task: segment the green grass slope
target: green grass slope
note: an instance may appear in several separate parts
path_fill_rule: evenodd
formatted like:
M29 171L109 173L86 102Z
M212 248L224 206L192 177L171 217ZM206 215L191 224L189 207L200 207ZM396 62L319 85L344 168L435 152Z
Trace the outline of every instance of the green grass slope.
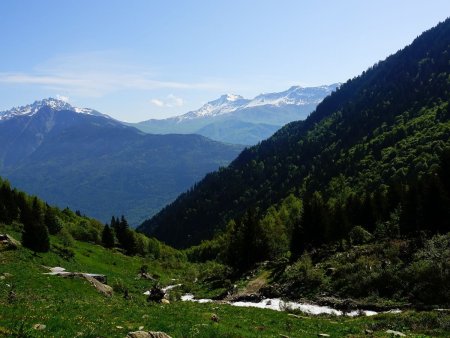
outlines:
M160 284L182 283L191 267L188 263L168 258L155 261L138 257L129 257L96 245L76 241L72 249L75 253L74 259L66 260L53 251L37 255L24 248L0 252L0 288L0 336L9 337L125 337L127 332L137 330L142 326L147 330L163 331L174 337L276 337L284 335L290 337L312 337L324 332L334 337L363 337L366 329L375 330L374 337L384 337L386 329L402 330L412 337L440 336L445 338L450 332L450 315L437 312L418 313L412 312L399 315L387 314L374 317L349 318L301 316L293 316L285 312L245 308L238 308L216 303L202 304L174 301L170 304L148 303L142 293L150 287L153 282L136 278L141 265L146 264L150 273L160 276ZM42 266L61 266L70 271L75 271L106 274L110 285L116 290L110 299L97 292L88 282L78 278L65 278L42 274L48 270ZM0 232L8 232L17 238L21 235L12 227L0 226ZM130 299L125 299L121 290L129 289ZM32 329L35 324L45 324L44 330ZM219 316L219 322L211 321L211 314ZM9 296L12 290L16 297ZM58 241L53 237L52 242Z

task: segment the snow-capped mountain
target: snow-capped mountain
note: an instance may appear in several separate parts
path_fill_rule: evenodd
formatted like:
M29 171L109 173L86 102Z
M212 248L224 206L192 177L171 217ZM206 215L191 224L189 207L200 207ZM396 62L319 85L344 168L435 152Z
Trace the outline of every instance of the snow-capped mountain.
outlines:
M239 95L230 94L226 94L213 101L208 102L199 109L194 111L189 112L176 118L176 119L180 120L213 116L230 113L246 105L251 100L245 99Z
M293 86L287 90L282 92L261 94L252 99L247 99L239 95L227 94L213 101L208 102L198 109L178 116L160 120L153 119L135 124L130 124L145 132L162 134L179 133L185 134L196 133L219 141L249 145L254 144L270 136L283 125L292 121L305 119L321 101L341 84L336 84L314 87Z
M287 105L296 105L298 106L312 104L318 104L327 96L341 84L334 84L329 86L309 87L293 86L287 90L279 93L271 93L258 95L245 106L252 107L266 105L272 105L276 106Z
M237 156L243 147L220 143L199 135L150 135L128 126L121 122L88 108L76 108L63 101L50 98L0 113L0 176L10 181L13 185L30 193L35 194L56 205L82 211L105 222L114 214L126 214L130 223L136 225L160 209L190 187L207 173L227 164Z
M78 113L105 117L110 118L109 116L98 112L92 109L86 108L80 108L74 107L65 101L53 98L48 98L46 99L40 100L28 105L24 106L16 107L9 110L0 112L0 121L10 119L19 116L32 116L41 110L42 108L47 107L55 111L70 111Z
M221 115L231 113L242 109L263 106L274 106L279 107L285 105L303 106L313 104L317 105L319 103L335 89L340 85L338 84L333 84L328 86L310 87L293 86L287 90L282 92L274 93L261 94L252 99L246 99L239 95L231 94L226 94L215 100L207 103L197 110L189 112L180 116L174 117L179 121L187 119L201 118Z

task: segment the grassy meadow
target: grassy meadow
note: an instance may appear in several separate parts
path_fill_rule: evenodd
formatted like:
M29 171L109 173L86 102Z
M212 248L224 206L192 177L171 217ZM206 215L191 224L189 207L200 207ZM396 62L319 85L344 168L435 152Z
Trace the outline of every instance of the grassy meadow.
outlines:
M159 278L158 283L163 286L180 283L196 274L203 267L175 259L155 260L126 256L119 252L108 250L98 245L75 241L71 250L76 254L73 258L65 258L53 250L48 253L36 254L25 248L0 252L0 336L9 337L125 337L128 332L140 329L165 332L173 337L312 337L322 333L328 334L332 337L366 337L365 330L373 330L373 337L385 337L387 329L399 330L411 337L449 337L450 314L436 311L419 313L385 314L369 317L346 318L327 316L312 316L258 309L233 307L227 304L212 303L202 304L172 300L170 304L149 303L142 293L157 282L138 278L138 273L144 264L150 274ZM114 288L114 295L110 298L104 296L82 278L66 278L42 274L48 271L45 267L61 266L71 271L107 274L109 284ZM7 231L17 239L21 235L10 228L2 228L0 232ZM46 327L41 330L33 329L34 324L42 324ZM218 323L210 319L213 313L219 317ZM124 290L128 290L129 297L124 297ZM178 293L186 291L181 288Z

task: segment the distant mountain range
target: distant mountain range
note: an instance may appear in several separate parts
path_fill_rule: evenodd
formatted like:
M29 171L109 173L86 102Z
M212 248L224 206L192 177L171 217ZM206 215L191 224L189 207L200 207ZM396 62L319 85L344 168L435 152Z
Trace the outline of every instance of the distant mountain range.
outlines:
M136 224L153 214L173 199L181 192L189 188L207 173L227 164L242 150L242 146L226 145L199 135L153 135L147 134L92 109L73 107L66 102L50 98L22 107L0 112L0 175L10 180L15 186L32 194L37 194L51 203L63 207L68 206L103 221L108 221L112 215L126 214L131 224Z
M262 94L250 100L237 95L225 95L204 105L200 109L175 117L163 120L150 120L135 124L126 124L92 109L74 107L65 101L49 98L6 111L0 112L0 174L11 181L15 186L30 193L39 195L50 203L80 211L105 222L113 215L125 214L133 226L138 224L158 211L182 192L189 188L206 174L228 164L238 155L245 145L254 144L270 136L284 124L294 120L303 119L330 93L340 85L334 85L306 88L295 86L281 93Z
M160 120L152 119L131 125L145 132L158 134L179 133L184 134L193 133L203 135L219 141L237 144L252 145L269 137L282 126L292 121L305 119L325 97L332 93L341 84L337 83L331 85L315 87L306 87L294 86L283 92L263 94L259 95L252 99L246 99L238 95L228 94L207 103L197 110L178 116Z

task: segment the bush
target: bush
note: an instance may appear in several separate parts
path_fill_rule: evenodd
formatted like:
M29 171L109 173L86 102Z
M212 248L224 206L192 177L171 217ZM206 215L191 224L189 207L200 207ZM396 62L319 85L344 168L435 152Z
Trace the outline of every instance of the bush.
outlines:
M293 289L302 293L302 294L314 292L318 288L324 284L325 280L324 272L319 268L315 267L312 263L311 257L306 253L301 256L302 257L286 269L282 278L291 285Z
M371 241L373 238L372 234L360 226L356 226L350 231L349 236L349 240L352 245L358 245L365 244Z
M59 240L64 247L73 247L75 242L73 237L70 233L66 228L62 228L57 235L58 240Z
M53 251L59 256L66 260L69 260L75 257L75 253L71 248L60 245L56 243L52 245L52 247Z
M414 257L414 260L406 272L411 283L411 293L420 301L427 304L450 304L450 234L445 235L439 235L435 236L426 242L424 248L418 251Z
M221 251L223 250L222 246L219 240L214 240L202 241L198 246L193 246L186 250L186 254L189 261L194 262L204 262L216 259Z
M102 227L100 223L100 229L96 221L90 221L83 219L77 224L71 224L68 226L68 230L75 239L81 241L99 244L101 243L101 237Z

